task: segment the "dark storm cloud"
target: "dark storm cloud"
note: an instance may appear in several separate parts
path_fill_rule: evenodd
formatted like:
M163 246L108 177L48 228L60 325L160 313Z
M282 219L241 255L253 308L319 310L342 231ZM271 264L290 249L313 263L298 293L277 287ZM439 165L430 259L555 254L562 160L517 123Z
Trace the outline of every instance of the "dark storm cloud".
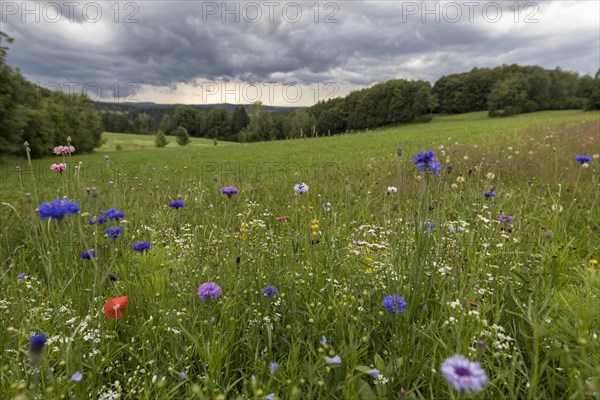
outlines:
M9 62L30 79L39 82L98 82L103 88L134 82L141 85L169 86L206 80L281 81L341 81L356 85L365 85L398 77L434 80L445 74L466 71L475 66L494 66L505 63L538 64L548 68L559 66L582 73L594 73L598 66L600 40L598 36L598 5L594 2L568 2L538 3L536 11L530 2L521 2L516 15L513 2L503 4L501 18L496 21L496 6L482 3L472 9L462 6L462 15L459 19L447 2L438 3L438 9L430 2L427 10L421 9L422 2L399 2L381 1L320 3L319 15L315 15L313 3L298 3L303 16L293 23L294 9L288 8L286 18L282 17L283 2L274 6L274 19L269 21L269 7L258 1L262 15L256 23L244 22L257 16L250 7L244 11L245 3L238 3L239 14L223 14L222 2L147 1L134 3L137 8L124 9L127 3L119 3L120 11L117 17L112 2L101 3L102 15L94 24L82 17L81 9L75 13L72 22L64 18L54 24L42 18L38 24L30 16L24 24L19 14L3 15L3 29L16 39L9 54ZM527 16L538 23L523 23ZM338 22L324 23L327 16ZM123 22L128 15L135 22ZM230 11L237 4L228 2Z

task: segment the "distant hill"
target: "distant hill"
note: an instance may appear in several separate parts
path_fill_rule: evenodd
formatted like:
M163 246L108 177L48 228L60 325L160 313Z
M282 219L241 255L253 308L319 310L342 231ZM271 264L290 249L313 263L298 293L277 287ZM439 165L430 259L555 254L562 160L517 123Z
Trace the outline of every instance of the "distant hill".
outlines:
M171 109L178 106L183 105L189 106L200 109L223 108L232 113L236 107L241 106L248 110L251 105L249 104L233 104L229 103L215 104L199 104L195 105L179 104L162 104L151 102L125 102L121 103L109 102L94 102L97 111L113 111L128 112L140 109ZM306 107L294 107L270 106L264 105L265 109L270 112L290 112L297 109L301 109Z

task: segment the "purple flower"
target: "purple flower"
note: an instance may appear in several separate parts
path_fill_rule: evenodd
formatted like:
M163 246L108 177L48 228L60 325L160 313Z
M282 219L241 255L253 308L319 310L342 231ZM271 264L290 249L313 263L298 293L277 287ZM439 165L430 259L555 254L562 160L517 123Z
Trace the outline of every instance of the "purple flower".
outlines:
M111 220L116 220L121 219L125 217L125 213L122 211L117 210L114 208L110 208L112 209L106 210L103 213L105 217Z
M378 379L380 376L380 371L375 368L373 368L370 372L370 374L373 378Z
M111 274L109 274L109 279L111 282L115 282L119 279L115 276L117 275Z
M56 219L61 219L66 216L79 212L79 205L75 202L64 199L57 199L50 203L44 202L39 206L38 211L39 216L43 219L47 218Z
M46 343L47 338L46 334L42 333L34 333L30 338L30 351L34 353L40 353L43 349Z
M331 207L331 203L329 202L325 202L322 204L325 211L330 211Z
M106 235L114 239L118 238L120 236L123 229L121 226L114 226L106 229Z
M502 215L502 214L498 216L498 221L502 223L510 223L514 221L514 217L512 216L506 215Z
M492 197L496 197L496 192L491 190L488 190L484 192L484 196L487 200L488 199Z
M271 393L267 395L266 394L265 400L274 400L275 398L275 393Z
M272 286L268 286L262 289L261 290L261 294L270 298L275 297L277 294L278 296L278 290L276 287Z
M279 364L275 362L271 362L270 365L270 367L271 373L275 373L278 368L279 368Z
M478 362L472 362L463 356L461 355L455 355L445 360L442 364L441 370L447 381L457 390L463 390L468 392L473 391L481 391L487 382L487 377L484 370L483 370Z
M574 160L580 163L580 164L589 163L592 159L593 158L589 156L579 155L575 155Z
M333 357L326 357L326 364L330 366L334 366L342 364L342 361L339 355L337 355Z
M208 282L201 285L198 289L197 293L200 300L215 299L221 296L222 292L220 287L216 283L212 282Z
M390 295L383 298L382 303L383 307L387 309L386 310L398 313L398 314L402 313L405 309L407 305L406 301L402 296L396 295Z
M178 209L184 207L185 203L185 201L183 200L174 200L169 203L169 207L172 208Z
M87 251L83 251L80 256L82 259L89 260L93 257L96 257L96 253L94 249Z
M307 193L309 189L308 185L304 184L306 183L300 183L302 184L298 184L294 185L294 190L299 194Z
M147 241L141 241L133 244L133 250L137 252L141 252L148 251L150 247L150 243Z
M436 155L432 150L417 153L413 158L413 162L418 169L424 172L432 172L436 177L439 173L441 166L439 162L437 162Z
M221 188L220 193L227 196L229 198L230 198L235 195L238 194L238 190L236 187L232 186L229 186Z
M74 373L71 378L71 381L74 382L78 383L79 382L82 380L83 374L79 371L78 371Z
M19 274L18 277L17 283L19 283L23 281L27 276L24 272L23 272Z
M322 336L320 343L322 346L326 345L327 341L326 336Z
M180 371L179 378L180 380L184 380L187 376L189 373L189 369L186 370L181 372Z

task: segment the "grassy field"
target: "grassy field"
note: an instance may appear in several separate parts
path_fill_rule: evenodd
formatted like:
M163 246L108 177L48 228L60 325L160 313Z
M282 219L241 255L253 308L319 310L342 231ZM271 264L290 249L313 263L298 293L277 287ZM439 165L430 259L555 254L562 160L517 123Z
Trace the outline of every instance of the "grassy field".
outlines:
M102 152L106 152L126 150L145 150L155 148L155 139L154 135L127 134L119 133L104 132L103 135L104 143L97 151ZM190 144L186 145L192 148L211 146L214 146L214 141L209 139L199 138L191 138ZM175 137L168 136L169 142L166 147L178 147ZM227 142L221 142L220 145L227 145Z
M483 113L436 117L432 122L324 138L249 144L227 143L196 139L187 147L152 148L152 136L106 134L106 147L94 154L66 156L67 169L60 174L48 167L63 158L9 161L2 165L0 223L0 312L2 365L0 391L6 398L201 399L460 399L518 399L597 398L600 394L600 275L597 271L600 247L600 114L556 110L491 120ZM471 391L460 390L460 379L450 377L442 362L457 353L479 364L486 374ZM79 204L79 212L56 220L39 218L48 208L40 205L63 196ZM442 168L438 177L413 165L414 154L433 149ZM118 320L106 317L103 309L108 299L128 297L128 306ZM99 217L113 207L126 215L99 225ZM200 286L210 281L221 287L209 300ZM36 331L48 335L43 349L31 339ZM224 186L234 186L240 191L229 198L219 193ZM582 165L573 159L576 154L596 157ZM402 296L407 307L399 307L386 296ZM149 251L136 252L133 244L148 241ZM117 238L107 237L108 227L123 228ZM294 184L308 184L307 193L296 193ZM185 200L183 208L168 207L176 199ZM84 260L80 255L93 249L97 255Z

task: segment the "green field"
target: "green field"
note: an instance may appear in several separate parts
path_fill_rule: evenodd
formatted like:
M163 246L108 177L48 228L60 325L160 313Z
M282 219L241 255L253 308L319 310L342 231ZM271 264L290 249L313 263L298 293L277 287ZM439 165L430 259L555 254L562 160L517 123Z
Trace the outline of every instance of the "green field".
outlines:
M467 399L591 399L600 396L600 274L597 263L600 251L600 114L577 111L550 111L492 120L482 113L435 117L432 122L329 137L246 144L196 139L186 146L153 147L153 136L104 133L105 145L92 154L72 154L62 174L48 167L63 158L6 161L2 166L0 203L0 313L2 366L0 385L4 398L25 398L216 399ZM487 377L482 392L461 393L448 384L441 369L443 361L457 353L480 363ZM64 196L80 205L79 213L54 220L35 215L41 204ZM433 149L442 168L439 176L418 170L412 161L415 153ZM107 299L128 296L128 307L119 319L110 319L102 312ZM223 293L216 299L200 299L196 291L206 282L218 283ZM126 215L102 225L87 222L113 207ZM49 337L42 352L31 352L30 336L39 331ZM385 296L402 295L407 305L401 313L385 306ZM219 193L223 186L236 186L240 193L229 198ZM106 227L123 227L119 238L107 238ZM137 252L131 247L142 240L150 243L149 252ZM587 164L575 162L574 155L596 156ZM260 293L268 285L278 288L273 298ZM308 193L296 194L294 184L307 183ZM168 207L176 198L186 201L182 209ZM98 255L88 260L79 255L93 248ZM499 222L500 214L515 217L511 222ZM81 371L81 382L71 377Z
M145 150L155 148L155 139L154 135L130 134L104 132L102 138L103 136L104 144L96 151L103 152L107 152L125 150ZM192 148L214 146L214 141L210 139L198 138L191 138L190 144L186 145ZM169 142L166 147L179 147L174 136L168 137ZM230 144L226 142L218 142L218 144L225 145Z

